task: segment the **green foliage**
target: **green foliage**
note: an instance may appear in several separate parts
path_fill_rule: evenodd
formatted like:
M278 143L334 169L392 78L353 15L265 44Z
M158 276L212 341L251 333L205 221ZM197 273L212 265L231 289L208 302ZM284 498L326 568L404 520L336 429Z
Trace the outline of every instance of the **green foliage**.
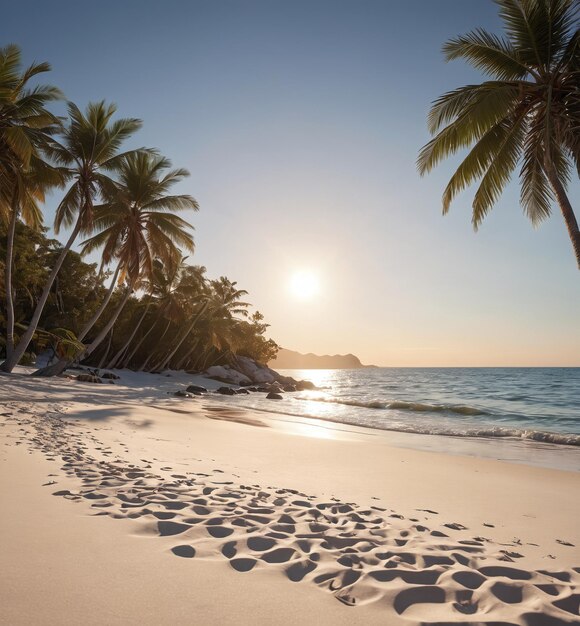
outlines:
M64 328L56 328L48 330L38 328L35 334L35 343L39 352L50 348L61 358L72 358L82 350L82 343L78 340L73 332Z
M130 299L116 323L109 354L115 354L126 342L137 322L143 318L125 353L125 357L138 347L128 365L138 370L151 354L147 369L151 369L168 354L204 301L209 301L195 327L167 366L174 367L181 362L185 369L194 369L229 360L237 353L265 363L277 353L278 345L265 337L268 327L260 313L247 314L248 303L241 300L247 293L225 277L209 281L204 267L188 265L183 257L177 264L164 265L159 259L154 261L152 278L143 284L143 291ZM80 254L71 251L64 260L62 270L54 283L38 328L33 337L26 359L31 362L36 354L49 350L60 358L73 358L82 351L82 344L75 337L105 296L108 275L98 276L95 265L84 262ZM22 224L18 224L15 241L13 276L17 339L25 328L51 268L63 245ZM0 225L0 265L5 257L6 226ZM106 350L104 345L88 360L90 364L97 365ZM101 332L107 321L105 317L95 324L88 339ZM116 290L108 306L114 311L122 296L122 291ZM0 331L4 336L6 320L0 310ZM0 273L0 299L5 298L4 284ZM0 342L0 354L5 345L3 338ZM144 342L138 345L148 332Z
M447 212L454 197L473 183L480 181L473 202L472 222L475 230L498 199L516 168L520 164L521 202L525 213L535 225L550 215L550 206L557 194L561 207L568 202L563 196L573 165L580 174L580 40L577 4L572 0L496 0L506 35L501 37L481 29L450 40L442 47L446 60L463 59L492 79L477 85L469 85L446 93L434 101L428 119L429 131L435 136L421 149L417 164L421 174L427 173L442 160L467 148L471 149L450 180L443 195L443 213ZM572 210L562 209L577 256L580 235ZM555 190L562 184L561 194Z
M69 101L67 119L59 119L45 108L48 103L63 96L54 86L27 87L29 80L51 69L47 63L36 64L23 71L19 47L8 46L0 50L0 295L7 305L0 313L0 353L8 356L2 367L9 372L16 362L33 362L35 354L48 350L61 359L69 361L89 352L88 363L105 363L109 352L116 355L112 362L142 369L164 366L194 368L231 360L237 352L265 361L278 350L276 344L263 336L267 328L259 312L248 318L248 303L242 299L247 293L226 277L208 280L205 267L188 264L181 251L194 252L193 227L177 213L200 208L192 195L171 193L172 187L190 174L182 168L171 169L171 161L149 148L121 152L122 144L141 127L141 121L133 118L113 119L117 107L103 101L89 104L84 112ZM41 207L46 189L71 183L57 207L53 230L74 227L66 245L45 236ZM84 262L81 255L101 249L102 268ZM78 232L87 236L81 254L70 250ZM115 268L112 281L107 266Z
M264 317L258 310L247 320L243 320L237 325L237 329L239 336L239 345L237 353L243 356L247 356L262 364L267 364L270 360L274 359L280 347L271 339L264 337L269 325L264 322Z
M189 251L194 249L193 238L189 232L192 227L174 212L187 209L198 210L198 203L190 195L172 195L168 193L172 186L190 174L185 170L181 169L164 172L172 166L168 159L146 152L137 152L125 156L119 163L117 181L102 192L104 202L94 208L93 229L97 233L83 243L83 253L88 253L102 247L103 263L108 264L115 261L120 263L122 279L126 278L130 286L136 286L139 280L150 278L153 271L153 260L157 258L167 265L175 264L180 255L178 245Z
M62 174L58 168L53 168L41 158L43 148L60 126L59 119L45 108L48 103L62 97L61 92L53 86L39 85L33 88L28 86L31 79L50 70L49 63L34 64L23 70L19 46L9 45L0 49L0 219L9 222L13 212L22 216L26 223L36 228L42 223L42 215L39 204L43 202L46 188L64 183Z

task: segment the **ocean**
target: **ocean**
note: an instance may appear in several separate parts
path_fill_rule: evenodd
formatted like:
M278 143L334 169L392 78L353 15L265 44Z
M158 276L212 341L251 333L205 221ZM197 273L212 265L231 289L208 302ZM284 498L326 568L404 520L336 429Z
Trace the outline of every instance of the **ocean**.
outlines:
M541 449L573 450L580 470L580 368L366 368L350 370L280 370L282 374L311 381L319 387L317 391L288 393L279 401L265 400L263 393L235 397L232 402L239 406L384 431L476 440L483 442L523 442L541 444ZM496 456L504 457L495 446Z

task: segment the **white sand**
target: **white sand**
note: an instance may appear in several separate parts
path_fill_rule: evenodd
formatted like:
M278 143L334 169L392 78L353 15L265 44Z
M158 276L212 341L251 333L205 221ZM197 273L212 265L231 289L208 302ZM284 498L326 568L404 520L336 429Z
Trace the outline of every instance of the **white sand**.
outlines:
M342 623L379 624L492 623L536 626L579 623L580 580L580 474L482 459L398 448L371 433L366 436L298 420L283 422L266 414L232 410L202 398L180 400L167 394L196 380L182 374L168 377L122 373L122 385L91 385L65 379L38 380L26 376L0 377L0 565L0 624L255 624Z

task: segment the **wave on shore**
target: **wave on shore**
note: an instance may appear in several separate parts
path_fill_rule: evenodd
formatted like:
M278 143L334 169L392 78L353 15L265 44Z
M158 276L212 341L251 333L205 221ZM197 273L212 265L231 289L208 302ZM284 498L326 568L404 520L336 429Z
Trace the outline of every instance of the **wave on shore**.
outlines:
M391 409L406 410L414 412L446 412L455 413L461 415L487 415L487 412L475 407L456 405L437 405L424 403L400 401L395 401L389 402L376 400L366 401L351 400L342 398L325 397L309 397L305 399L312 401L333 403L364 408L377 409Z
M537 442L580 447L580 435L555 433L546 431L496 427L466 428L457 428L433 425L423 426L415 424L390 424L383 421L375 422L342 416L320 415L298 411L280 410L279 405L273 407L269 403L267 407L252 407L253 409L271 413L316 419L325 421L378 430L427 435L433 435L468 438L498 438L536 441Z

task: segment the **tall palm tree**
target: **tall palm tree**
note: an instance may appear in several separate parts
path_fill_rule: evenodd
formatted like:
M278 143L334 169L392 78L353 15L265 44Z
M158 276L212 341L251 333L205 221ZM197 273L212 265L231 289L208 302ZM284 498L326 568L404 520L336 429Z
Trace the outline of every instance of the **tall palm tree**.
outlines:
M164 330L160 335L156 335L156 344L161 344L172 322L176 322L182 319L182 312L178 297L181 275L186 266L183 257L179 263L165 265L157 259L154 263L152 278L148 282L151 295L155 301L157 311L151 325L124 360L123 364L124 368L130 363L135 354L153 330L157 329L159 322L166 321ZM153 349L141 364L139 371L144 371L154 355Z
M46 63L33 64L23 71L20 48L12 44L0 49L0 216L7 224L7 245L4 271L5 275L7 326L6 346L7 358L11 358L14 350L14 312L12 278L13 253L16 225L20 217L30 227L38 229L42 223L42 214L38 204L43 202L46 188L64 183L62 174L42 160L41 149L60 125L59 119L46 109L46 104L63 96L56 87L41 85L31 88L27 85L37 75L50 71L50 65Z
M552 200L558 201L580 269L580 230L566 190L573 171L580 175L580 38L577 0L496 0L506 33L504 38L480 29L447 41L442 48L447 61L462 58L492 78L478 85L468 85L444 94L434 102L428 118L429 128L434 137L420 152L418 167L421 174L427 173L443 159L463 149L473 146L450 180L443 195L443 214L447 213L451 202L456 195L475 181L481 179L473 201L472 223L476 229L497 200L520 162L521 205L534 225L550 215Z
M99 194L103 194L113 186L113 182L108 173L113 172L119 167L124 157L132 153L118 153L122 143L141 127L141 120L129 118L110 121L116 110L115 106L101 102L89 104L84 115L74 103L68 103L69 122L62 134L62 141L51 140L44 150L56 164L65 168L69 176L74 181L57 207L54 227L57 234L62 226L73 227L70 235L50 274L33 314L27 329L23 334L11 357L6 359L2 366L3 371L11 371L23 355L36 329L56 276L68 252L80 232L87 233L92 232L94 213L94 203Z
M166 300L164 315L170 320L184 321L189 318L189 323L179 324L176 338L163 353L162 357L152 369L157 370L166 368L173 357L189 336L208 307L208 299L209 293L208 284L205 276L206 268L202 266L182 266L179 276L179 281ZM179 331L183 324L183 331ZM146 365L141 368L145 369Z
M210 282L209 305L200 325L200 331L205 348L197 359L196 368L203 370L207 368L210 358L216 355L229 354L234 352L237 346L237 327L240 321L238 316L245 318L248 316L247 308L250 304L241 300L249 292L237 288L237 283L223 276Z
M177 246L181 246L192 252L194 248L193 237L189 231L193 227L174 212L199 209L197 201L188 194L172 195L168 193L171 187L190 174L185 169L177 169L165 172L171 165L169 160L146 151L125 155L118 169L118 180L101 191L106 202L95 207L91 226L98 232L83 243L83 254L102 248L102 257L105 265L117 260L121 271L120 281L125 284L125 291L109 320L84 351L83 356L88 357L108 334L134 290L138 288L142 280L151 278L153 270L153 261L157 258L168 264L175 263L181 256ZM38 375L54 375L62 372L70 362L62 361L41 371Z
M131 332L122 346L107 363L107 369L112 369L119 365L124 357L125 357L141 325L145 319L153 302L154 302L150 293L147 293L139 303L140 306L143 310L136 324L134 324Z

